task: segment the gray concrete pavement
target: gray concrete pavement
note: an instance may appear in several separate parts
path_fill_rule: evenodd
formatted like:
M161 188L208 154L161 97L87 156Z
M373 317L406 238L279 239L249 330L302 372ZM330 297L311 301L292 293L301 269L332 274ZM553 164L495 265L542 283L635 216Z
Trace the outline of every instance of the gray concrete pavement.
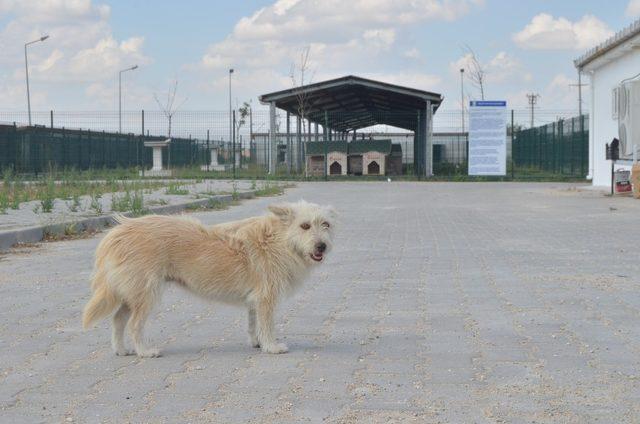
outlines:
M169 289L148 327L148 335L164 350L163 358L114 357L109 347L108 322L87 333L80 331L80 312L88 297L92 255L100 237L47 244L0 256L0 422L99 422L116 423L297 422L542 423L640 422L640 254L638 250L640 201L624 198L612 199L595 192L580 192L561 184L459 183L384 183L301 184L282 197L335 204L341 215L334 252L298 292L279 307L278 333L292 350L286 355L265 355L247 345L245 311L231 307L207 304L176 289ZM275 198L260 198L227 210L193 214L212 224L261 213Z

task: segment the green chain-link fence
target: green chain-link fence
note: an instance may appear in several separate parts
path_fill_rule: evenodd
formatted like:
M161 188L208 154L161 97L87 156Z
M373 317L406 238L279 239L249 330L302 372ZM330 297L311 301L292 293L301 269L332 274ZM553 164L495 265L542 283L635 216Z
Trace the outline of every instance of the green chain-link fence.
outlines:
M74 130L38 127L19 127L12 125L0 125L0 172L8 168L20 174L36 174L47 172L50 168L82 170L100 168L150 168L152 163L152 150L144 146L144 141L161 140L157 137L91 131L87 130ZM163 157L164 166L171 167L199 166L207 164L210 157L208 148L212 141L182 138L173 138ZM221 145L221 163L225 162L225 146Z
M520 173L529 170L533 172L542 172L550 174L583 177L588 174L588 117L584 115L578 117L562 120L538 127L520 130L514 129L513 150L513 165L516 171Z

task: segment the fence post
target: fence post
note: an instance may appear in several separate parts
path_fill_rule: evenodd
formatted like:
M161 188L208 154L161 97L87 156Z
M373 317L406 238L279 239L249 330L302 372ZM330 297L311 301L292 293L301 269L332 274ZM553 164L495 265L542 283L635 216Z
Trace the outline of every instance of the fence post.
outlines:
M233 111L233 118L232 139L232 160L233 178L235 181L236 177L236 145L235 141L236 133L235 135L236 123L236 114L234 109Z
M560 124L559 122L554 122L552 128L553 131L552 136L552 164L551 168L553 173L556 173L557 158L558 154L557 155L558 143L557 136L559 132Z
M584 123L584 115L580 115L580 139L581 151L580 155L581 167L581 174L586 175L589 171L586 169L588 165L585 167L585 158L584 151L585 149L588 156L588 144L589 142L588 137L584 141L585 136ZM594 119L591 116L590 119ZM586 163L588 164L588 159ZM584 147L587 146L587 149Z
M328 147L327 132L330 138L331 130L329 129L328 122L328 112L326 109L324 112L324 118L325 134L323 146L324 150L324 159L323 166L324 178L326 182L328 180L327 171L327 161Z
M512 181L514 178L514 169L515 165L514 156L515 151L514 140L514 111L515 110L511 109L511 177Z
M559 149L560 147L559 154L559 159L560 175L564 174L564 156L565 158L564 151L565 142L564 131L564 120L560 120L559 123L559 143L560 141Z
M50 127L52 130L54 126L53 117L53 110L50 110Z
M571 134L570 141L571 143L569 155L570 157L570 171L571 175L574 175L575 170L574 166L575 146L575 120L573 117L571 120Z

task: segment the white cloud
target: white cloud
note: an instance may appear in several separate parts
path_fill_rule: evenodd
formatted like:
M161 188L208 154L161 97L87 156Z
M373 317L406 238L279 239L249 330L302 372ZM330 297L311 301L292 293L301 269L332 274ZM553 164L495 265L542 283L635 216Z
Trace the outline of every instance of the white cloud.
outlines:
M103 80L111 77L121 69L137 64L146 64L149 60L142 54L141 49L144 39L136 37L125 40L119 43L110 35L97 41L94 46L78 51L71 59L69 63L69 71L77 78L84 81L94 81Z
M438 86L443 82L440 76L412 71L402 71L404 72L390 73L362 73L358 75L363 77L393 84L407 86L428 91L437 91Z
M531 74L527 72L523 64L517 59L503 51L501 51L487 61L484 61L476 55L485 74L484 86L485 92L485 97L500 90L500 86L504 84L514 83L519 84L530 82L532 78ZM479 92L470 83L470 74L474 68L471 53L466 53L457 60L449 64L450 74L452 78L459 78L461 68L465 70L466 91L470 98L479 98Z
M0 30L0 83L5 87L21 88L24 84L24 64L23 47L25 42L37 39L45 34L51 36L46 41L29 46L30 77L40 93L48 89L52 91L66 89L71 93L84 97L85 101L90 103L97 91L88 87L94 84L114 81L118 70L134 64L143 65L150 63L151 59L143 53L144 41L143 37L132 37L125 40L115 40L109 22L110 6L95 3L90 0L42 0L36 1L0 0L0 15L6 23ZM47 96L33 99L34 108L55 107L55 105L39 103L46 100ZM9 93L16 90L12 88L5 88Z
M593 47L613 35L613 31L603 22L591 15L585 15L578 21L572 22L563 17L555 18L551 15L542 13L533 17L530 23L526 25L524 29L513 35L513 40L521 47L527 49L554 50L583 50Z
M363 40L369 43L375 47L380 50L388 50L392 46L395 41L396 35L394 29L375 29L371 30L366 30L363 35Z
M420 51L416 48L408 49L401 44L409 27L436 20L453 21L484 5L484 0L356 0L352 1L334 0L319 1L311 0L280 0L238 21L233 30L225 39L209 46L198 64L187 66L190 71L199 72L209 80L220 79L219 83L205 84L206 89L221 91L226 87L226 70L233 67L236 71L233 76L235 91L238 96L252 97L256 94L290 87L292 83L289 77L291 65L299 61L300 53L305 46L310 46L309 67L314 74L313 82L352 73L363 76L387 78L389 82L405 85L417 84L418 88L437 90L438 77L410 71L388 71L390 64L402 58L421 59ZM379 74L372 74L371 69L376 69Z
M32 23L52 23L56 24L65 23L72 23L76 20L90 18L100 20L109 18L111 8L107 5L94 5L91 0L39 0L35 1L19 0L0 0L0 13L19 15L24 22Z
M640 0L630 0L627 6L625 13L628 17L635 18L639 17L640 15Z
M549 112L568 111L574 110L577 115L577 103L578 93L576 85L576 79L568 76L562 72L554 75L549 81L537 88L532 86L508 92L505 96L510 107L517 109L529 109L527 94L535 93L540 95L536 105L537 110L541 111L547 114L546 118L550 122L556 119L556 114L549 114ZM584 96L583 101L586 101L586 96ZM586 107L585 103L582 107Z
M416 60L421 58L421 54L419 50L418 49L414 47L404 51L403 54L404 58L412 59Z
M569 77L561 73L554 76L550 83L546 86L542 95L545 96L544 106L549 109L577 109L577 88L575 85L577 82L575 78Z
M405 0L356 0L352 1L332 0L319 1L309 0L279 0L274 5L262 8L249 17L242 17L234 28L232 37L239 40L250 40L259 41L265 39L294 40L302 37L310 43L333 36L343 37L347 34L359 33L365 28L377 28L382 26L405 25L430 20L454 20L467 13L475 6L482 6L485 0L425 0L421 1Z

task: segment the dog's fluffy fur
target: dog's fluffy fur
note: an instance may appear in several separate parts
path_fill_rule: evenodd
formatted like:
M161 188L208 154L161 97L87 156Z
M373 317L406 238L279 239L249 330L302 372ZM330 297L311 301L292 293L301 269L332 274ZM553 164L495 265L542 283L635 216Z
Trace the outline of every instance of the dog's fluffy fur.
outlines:
M195 219L186 217L148 216L134 219L119 217L119 224L106 235L97 248L92 284L93 296L85 307L83 315L84 329L115 311L113 318L112 346L117 355L133 354L124 347L124 330L128 323L136 355L143 357L154 357L160 355L158 350L145 345L143 338L143 327L154 305L158 303L166 283L173 282L199 296L208 299L247 306L249 322L248 329L251 345L269 353L285 353L288 349L286 345L276 342L274 334L274 310L278 299L301 283L312 266L321 262L324 255L330 250L335 212L330 208L302 201L295 203L284 203L270 206L268 215L206 227Z

